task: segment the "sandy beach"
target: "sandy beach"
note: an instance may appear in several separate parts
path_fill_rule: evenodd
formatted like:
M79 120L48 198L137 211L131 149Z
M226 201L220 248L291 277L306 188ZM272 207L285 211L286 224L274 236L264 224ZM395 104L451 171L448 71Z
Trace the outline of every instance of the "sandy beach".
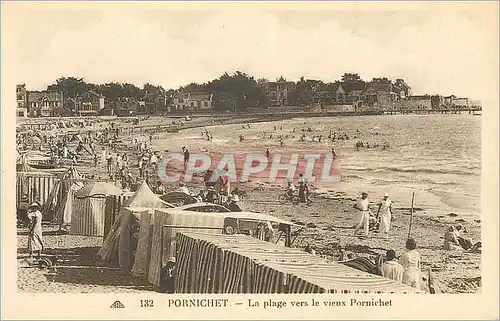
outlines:
M440 291L447 293L480 292L481 280L481 254L446 250L442 249L444 234L449 224L462 224L469 232L465 235L475 241L481 241L481 224L478 198L465 191L457 197L448 197L449 190L442 189L440 198L431 192L434 186L419 189L429 177L420 177L421 181L412 186L408 182L394 181L382 184L372 184L366 177L358 178L357 174L346 170L345 181L342 186L331 188L317 188L313 205L278 204L277 197L283 188L270 184L264 185L264 190L259 190L255 184L247 184L239 186L248 193L241 203L245 210L267 213L296 223L305 228L297 236L293 246L302 248L309 244L317 253L331 260L336 259L339 244L358 256L374 256L392 248L398 255L402 254L407 236L410 218L411 192L416 191L416 201L411 233L417 243L417 249L421 256L424 282L430 267ZM68 235L58 235L55 228L44 226L44 240L47 254L55 254L59 259L54 268L47 270L28 267L25 250L27 241L26 230L18 229L18 289L22 292L131 292L154 291L153 287L145 280L138 279L112 265L101 262L95 257L103 238ZM210 119L194 119L189 125L195 128L181 130L177 133L148 133L137 127L132 134L129 124L123 124L122 142L117 151L130 153L132 167L137 163L132 151L131 137L137 137L141 141L148 141L151 134L152 149L178 151L187 145L192 152L205 148L211 152L247 152L253 150L263 151L269 147L271 151L286 150L297 150L311 148L310 144L299 144L298 134L285 141L282 147L276 139L262 140L262 131L272 132L271 123L256 123L254 118L239 120L225 120L223 124L215 123ZM353 227L356 223L357 214L353 206L361 191L367 191L374 208L385 192L389 193L393 201L394 219L389 239L379 238L378 233L370 232L370 238L362 239L353 236ZM362 133L348 141L330 142L326 137L322 143L317 143L314 148L328 150L334 145L340 156L341 168L355 165L355 159L364 159L374 165L377 157L387 160L389 156L395 158L406 153L404 148L413 143L390 141L391 149L389 153L375 149L358 152L354 151L353 144L359 139L380 143L387 139L390 128L364 128L360 125ZM292 127L300 131L301 126L313 126L315 131L324 135L328 127L335 130L340 127L352 137L356 136L356 126L346 129L348 123L364 121L356 117L347 117L328 122L319 118L284 120L275 124L283 124L284 130L292 137ZM105 166L101 161L96 169L90 158L84 158L76 168L84 173L105 177ZM461 187L458 174L444 173L459 194ZM150 126L167 125L171 120L153 118L141 124ZM214 134L213 141L206 141L199 133L205 128ZM196 184L187 184L192 192L196 192L201 186ZM251 123L251 129L243 129L241 125L229 123ZM240 134L246 136L243 144L237 140ZM137 167L131 170L137 175ZM459 197L463 194L471 197Z

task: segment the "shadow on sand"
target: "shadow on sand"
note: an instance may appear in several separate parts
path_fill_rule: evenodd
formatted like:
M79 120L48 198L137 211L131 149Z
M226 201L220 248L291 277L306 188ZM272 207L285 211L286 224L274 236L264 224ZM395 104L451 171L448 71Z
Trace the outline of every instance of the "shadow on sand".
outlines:
M97 255L100 247L76 247L74 248L56 248L48 249L43 252L43 256L48 256L52 258L55 263L50 272L45 275L50 282L57 282L75 284L90 285L113 286L139 290L154 291L154 286L150 284L147 280L133 276L130 271L121 269L113 262L103 262Z

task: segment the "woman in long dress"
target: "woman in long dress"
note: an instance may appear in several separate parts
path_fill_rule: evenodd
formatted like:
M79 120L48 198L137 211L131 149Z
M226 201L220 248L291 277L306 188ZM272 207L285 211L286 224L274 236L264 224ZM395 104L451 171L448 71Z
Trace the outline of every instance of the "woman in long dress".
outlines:
M37 251L37 256L40 257L43 249L42 234L42 214L40 210L41 205L36 202L30 205L28 212L28 216L30 221L29 228L28 250L30 254L30 257L32 257L34 252Z
M392 216L392 202L389 198L389 195L386 193L384 196L384 198L380 204L379 213L380 211L380 219L379 232L384 235L384 238L388 238L388 233L389 233Z
M406 243L406 247L407 251L401 255L400 260L399 260L404 269L403 278L402 282L405 284L420 290L421 277L420 274L420 254L416 250L416 243L413 238L409 238Z

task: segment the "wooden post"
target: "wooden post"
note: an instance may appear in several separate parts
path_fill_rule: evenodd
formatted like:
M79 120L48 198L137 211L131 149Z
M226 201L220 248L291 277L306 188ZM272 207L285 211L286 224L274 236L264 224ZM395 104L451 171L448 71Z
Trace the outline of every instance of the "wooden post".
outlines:
M410 212L411 218L410 216L410 221L408 233L408 239L409 239L411 234L411 230L413 218L414 201L415 193L416 192L413 192L412 197L411 207Z

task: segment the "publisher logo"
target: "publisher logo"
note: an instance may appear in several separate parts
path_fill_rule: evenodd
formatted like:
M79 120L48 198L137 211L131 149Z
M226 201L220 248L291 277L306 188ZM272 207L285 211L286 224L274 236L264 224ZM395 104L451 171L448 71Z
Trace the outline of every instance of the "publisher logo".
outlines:
M109 307L112 308L125 308L125 307L121 302L117 300L118 301L116 301Z

